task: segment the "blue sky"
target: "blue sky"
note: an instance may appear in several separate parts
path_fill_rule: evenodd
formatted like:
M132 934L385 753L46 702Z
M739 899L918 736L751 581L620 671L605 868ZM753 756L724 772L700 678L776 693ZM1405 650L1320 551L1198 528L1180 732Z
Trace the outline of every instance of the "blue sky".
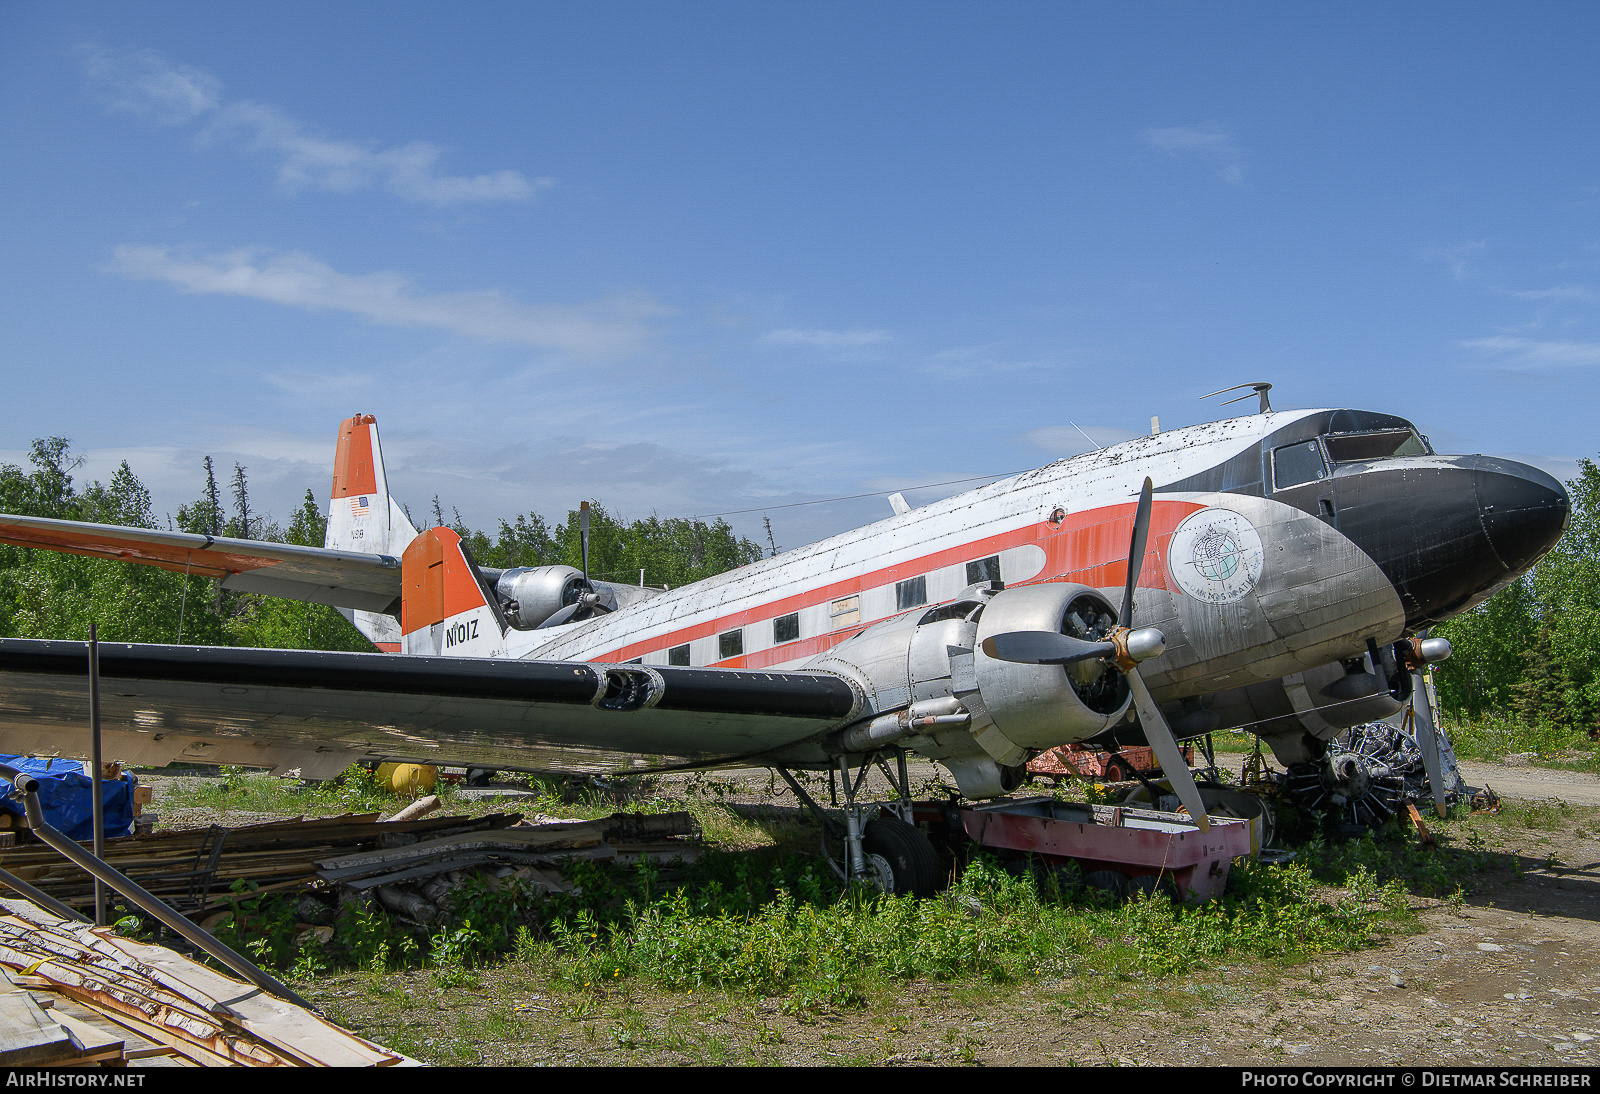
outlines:
M257 504L284 518L308 485L325 494L336 422L357 411L379 416L393 489L416 513L436 494L476 526L532 508L552 517L589 496L627 517L724 512L1018 471L1088 447L1072 422L1101 443L1228 414L1197 397L1232 383L1271 380L1277 407L1354 406L1410 416L1441 450L1519 455L1565 478L1596 452L1600 353L1600 8L1593 4L552 4L9 3L0 8L0 460L19 461L32 437L66 434L88 458L79 477L105 477L126 457L165 513L198 495L200 457L248 466ZM778 545L789 547L889 514L886 501L771 508ZM914 504L963 488L907 491ZM758 536L760 512L731 518Z

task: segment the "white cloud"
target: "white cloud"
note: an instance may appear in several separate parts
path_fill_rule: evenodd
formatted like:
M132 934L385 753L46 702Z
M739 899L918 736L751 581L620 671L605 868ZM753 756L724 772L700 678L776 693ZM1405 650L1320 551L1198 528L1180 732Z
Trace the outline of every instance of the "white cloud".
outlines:
M1541 290L1531 290L1511 291L1509 295L1526 300L1576 301L1592 302L1600 299L1600 293L1588 286L1572 284L1567 284Z
M933 353L921 362L921 369L930 374L949 379L965 379L1002 373L1012 373L1059 366L1059 362L1008 359L1002 343L988 343L976 345L953 347Z
M220 104L221 84L213 76L185 66L173 66L151 50L120 54L99 50L86 50L85 65L92 83L108 96L114 109L152 117L163 124L180 124L217 109Z
M1215 122L1206 122L1188 126L1146 129L1143 135L1150 146L1173 157L1192 155L1212 164L1218 176L1232 185L1243 185L1244 179L1243 153L1230 130Z
M478 340L560 350L584 357L624 354L640 349L648 337L644 321L671 313L669 309L645 297L622 297L585 305L523 304L495 290L437 294L419 293L403 275L390 271L356 275L340 273L316 258L299 252L272 253L243 249L202 257L180 257L164 247L126 245L117 247L107 270L133 279L165 281L186 292L239 296L317 311L335 311L356 315L378 325L437 328Z
M1463 347L1480 351L1491 355L1510 358L1509 363L1515 367L1526 368L1600 365L1600 343L1544 341L1502 336L1464 341L1460 343Z
M772 331L761 337L760 341L775 344L804 345L834 350L857 349L892 341L893 337L889 332L878 330L804 330L791 328Z
M1423 258L1443 263L1454 280L1465 280L1471 272L1470 263L1479 258L1486 252L1488 240L1464 241L1454 247L1430 247L1423 251Z
M114 109L152 117L163 124L183 124L210 117L205 133L211 139L238 138L251 150L277 158L279 187L290 193L306 188L346 192L381 186L405 200L439 206L468 202L523 199L555 183L550 178L528 179L517 171L505 170L477 176L444 176L433 171L443 150L426 142L413 142L396 148L375 150L354 142L330 139L313 133L275 106L251 102L223 102L221 82L204 72L171 64L151 50L127 53L87 50L86 66L91 82L109 98Z

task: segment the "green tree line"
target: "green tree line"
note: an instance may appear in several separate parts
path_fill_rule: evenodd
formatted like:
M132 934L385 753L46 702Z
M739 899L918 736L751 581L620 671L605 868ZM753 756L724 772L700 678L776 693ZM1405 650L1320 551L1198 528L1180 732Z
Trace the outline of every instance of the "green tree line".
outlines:
M371 644L332 607L223 590L218 582L149 566L34 549L0 546L0 636L82 640L94 621L103 640L333 650L371 651ZM27 467L0 463L0 512L145 528L165 527L197 533L315 546L323 545L327 516L310 488L285 528L251 507L246 467L236 464L227 488L220 486L212 458L204 458L198 498L161 522L152 511L150 494L125 460L106 484L96 481L78 489L72 476L81 464L63 437L34 440ZM591 511L590 573L594 578L637 583L642 568L649 584L678 586L751 562L763 555L758 544L735 535L727 523L651 517L626 523L595 503ZM500 568L554 564L582 565L578 511L553 526L533 511L500 522L495 536L467 527L455 510L452 525L481 565ZM436 525L445 524L437 497L432 505Z

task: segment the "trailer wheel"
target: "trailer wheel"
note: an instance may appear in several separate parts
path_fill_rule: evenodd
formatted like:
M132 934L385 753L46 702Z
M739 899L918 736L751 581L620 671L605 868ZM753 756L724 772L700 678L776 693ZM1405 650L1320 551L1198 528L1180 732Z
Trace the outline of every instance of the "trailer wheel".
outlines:
M893 879L893 893L897 895L914 895L920 898L932 897L944 881L944 869L930 840L921 830L897 818L879 818L868 823L864 828L862 847L865 854L878 856L889 866Z
M1083 877L1083 884L1087 887L1103 890L1119 901L1128 895L1130 880L1125 874L1115 870L1098 870L1089 873Z
M1159 894L1169 899L1177 899L1178 891L1174 879L1168 874L1144 874L1129 879L1128 892L1130 896L1139 894L1152 895Z
M1105 781L1113 783L1127 781L1128 776L1120 764L1113 762L1106 765L1104 776Z

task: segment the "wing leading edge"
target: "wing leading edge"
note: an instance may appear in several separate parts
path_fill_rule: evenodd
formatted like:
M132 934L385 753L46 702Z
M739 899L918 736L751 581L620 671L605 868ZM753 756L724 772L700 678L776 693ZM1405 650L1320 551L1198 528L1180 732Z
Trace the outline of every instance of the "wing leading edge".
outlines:
M327 778L360 759L389 759L534 771L619 772L752 761L782 753L791 763L824 756L807 742L856 718L866 707L853 684L823 672L774 672L468 658L102 643L100 647L102 721L105 753L133 764L157 766L176 761L298 769L307 778ZM0 752L78 755L88 752L87 651L81 642L0 639Z

